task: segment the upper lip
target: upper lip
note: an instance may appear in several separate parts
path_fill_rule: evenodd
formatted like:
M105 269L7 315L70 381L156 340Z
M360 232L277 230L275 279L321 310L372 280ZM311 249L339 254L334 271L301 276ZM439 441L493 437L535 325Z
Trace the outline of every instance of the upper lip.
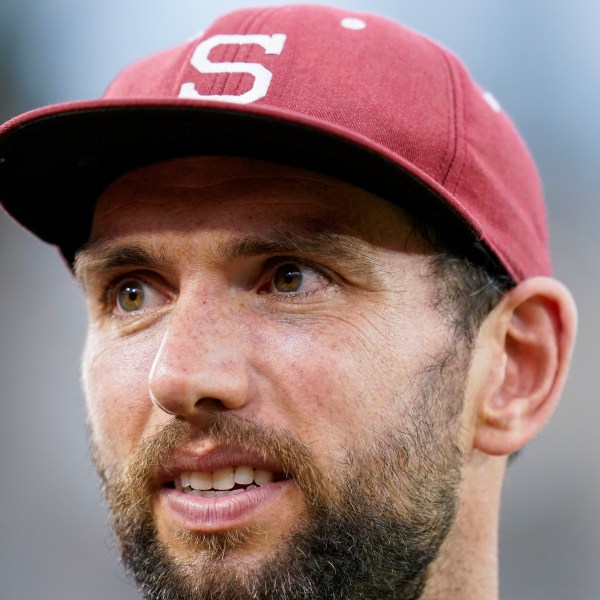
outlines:
M183 450L174 453L160 465L156 477L158 485L162 486L173 481L184 472L206 472L213 471L230 466L247 466L275 473L283 473L284 469L279 463L261 452L225 446L218 446L200 451L188 450Z

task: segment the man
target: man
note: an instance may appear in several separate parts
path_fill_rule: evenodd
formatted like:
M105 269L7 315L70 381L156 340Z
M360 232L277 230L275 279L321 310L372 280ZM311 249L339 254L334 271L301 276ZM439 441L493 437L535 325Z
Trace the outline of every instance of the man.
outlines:
M89 330L82 363L94 462L101 477L124 562L146 599L280 599L498 599L497 533L501 488L508 460L540 432L557 405L567 374L575 335L576 311L569 291L551 275L544 203L534 162L508 117L491 95L478 87L455 56L431 41L382 17L321 6L289 6L240 10L221 17L197 39L133 65L115 78L102 99L42 108L7 122L0 131L0 199L10 215L42 239L57 246L83 288L89 312Z

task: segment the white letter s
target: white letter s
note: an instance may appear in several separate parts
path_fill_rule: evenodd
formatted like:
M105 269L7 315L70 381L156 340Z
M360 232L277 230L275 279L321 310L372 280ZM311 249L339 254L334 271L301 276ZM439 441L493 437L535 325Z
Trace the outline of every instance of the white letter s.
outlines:
M221 44L256 44L262 46L267 54L281 54L286 40L286 34L263 35L265 34L233 35L220 34L209 38L198 45L191 58L191 65L201 73L247 73L252 75L255 80L251 89L240 95L201 95L197 91L193 82L184 83L180 88L179 97L183 98L222 101L243 104L255 102L266 95L272 79L272 73L262 65L257 63L234 62L212 63L208 58L210 51Z

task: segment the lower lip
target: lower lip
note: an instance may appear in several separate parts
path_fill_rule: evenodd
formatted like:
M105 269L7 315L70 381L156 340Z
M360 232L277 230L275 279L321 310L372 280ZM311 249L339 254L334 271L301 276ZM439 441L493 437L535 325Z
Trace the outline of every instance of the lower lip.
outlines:
M260 519L275 514L275 507L293 487L293 482L288 480L263 485L246 492L223 497L209 498L185 493L177 489L163 488L160 492L158 498L159 505L174 522L176 526L190 532L215 533L222 532L250 525Z

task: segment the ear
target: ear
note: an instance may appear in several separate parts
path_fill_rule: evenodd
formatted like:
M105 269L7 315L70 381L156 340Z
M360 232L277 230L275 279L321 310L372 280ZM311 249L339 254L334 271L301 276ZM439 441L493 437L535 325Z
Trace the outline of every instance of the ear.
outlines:
M476 425L474 446L483 452L493 455L508 455L522 448L539 433L549 419L557 405L565 382L572 355L577 323L576 309L571 293L559 282L549 277L536 277L523 281L511 290L489 316L482 328L482 339L477 341L494 349L488 380L492 384L481 388L476 403Z

